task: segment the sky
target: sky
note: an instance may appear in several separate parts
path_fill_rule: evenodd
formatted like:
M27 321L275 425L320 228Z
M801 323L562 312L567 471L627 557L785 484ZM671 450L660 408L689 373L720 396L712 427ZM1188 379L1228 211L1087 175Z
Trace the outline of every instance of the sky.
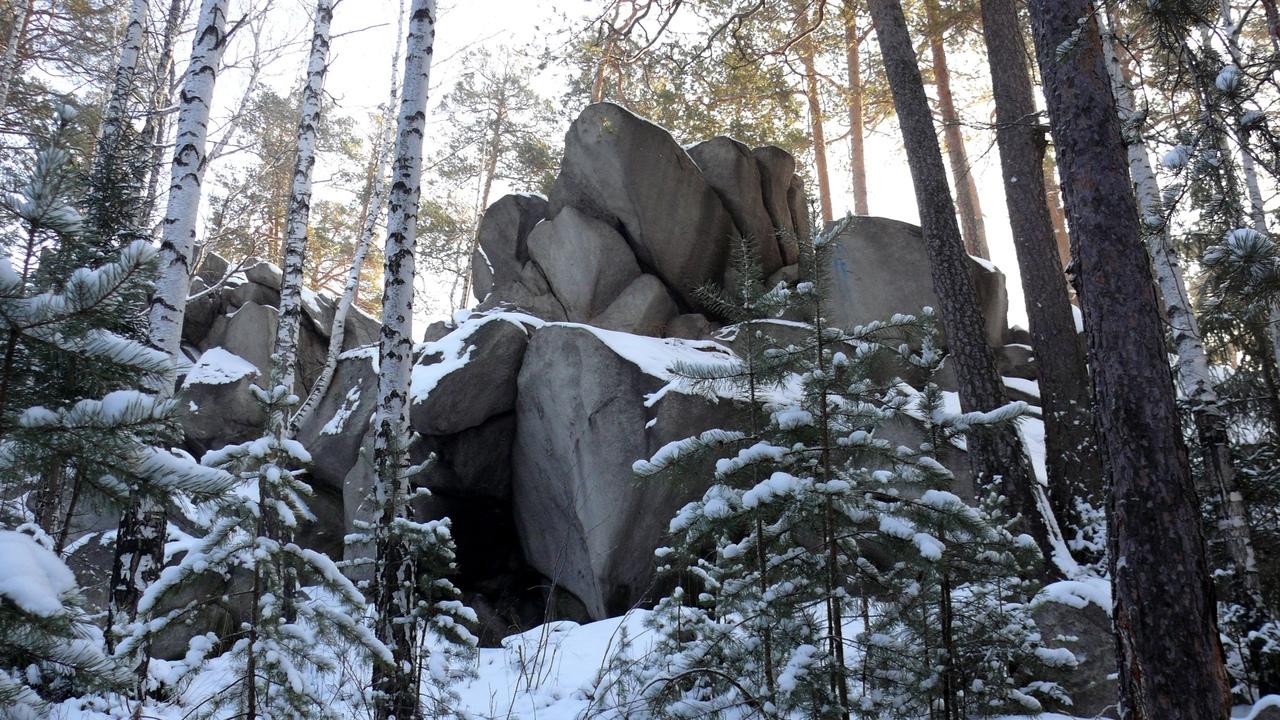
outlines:
M442 122L440 112L431 112L455 82L464 52L480 46L538 49L562 40L563 17L585 18L601 4L587 0L450 0L440 4L429 99L426 158L432 157L432 124ZM341 0L335 11L332 28L331 61L326 86L338 113L363 119L388 97L390 62L395 43L398 0ZM1006 274L1010 301L1009 324L1027 326L1017 265L1009 229L998 160L990 133L971 133L968 148L979 192L993 262ZM919 223L907 164L895 124L888 122L873 130L866 144L870 213L912 223ZM278 39L293 39L295 49L273 62L265 81L283 92L296 85L303 69L312 2L308 0L278 0L271 32ZM829 146L834 209L838 216L853 208L847 166L848 144L840 141ZM223 113L239 97L246 75L233 69L220 82L219 95ZM322 158L316 169L316 194L331 197L355 191L325 182L333 171ZM534 79L534 86L549 97L560 98L563 80L551 67ZM497 187L493 198L526 188ZM234 45L231 54L244 51L247 41L242 37L238 49ZM419 329L432 318L418 317ZM843 135L842 131L828 131L831 136Z

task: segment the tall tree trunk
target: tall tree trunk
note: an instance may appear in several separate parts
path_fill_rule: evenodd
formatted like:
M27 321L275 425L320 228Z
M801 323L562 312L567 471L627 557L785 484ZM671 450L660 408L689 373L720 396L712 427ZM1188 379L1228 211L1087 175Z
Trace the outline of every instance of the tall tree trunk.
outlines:
M850 149L851 183L855 215L869 215L865 161L865 128L863 108L863 85L860 54L861 37L858 32L857 21L857 0L844 0L844 23L846 58L848 77L848 105L850 128Z
M1117 112L1093 8L1089 0L1031 0L1029 4L1037 52L1066 199L1097 412L1110 491L1107 507L1109 555L1123 716L1127 720L1206 720L1229 717L1231 699L1218 635L1214 591L1204 551L1197 499L1182 438L1165 346L1163 322L1153 291L1149 258L1141 243L1138 211L1130 180ZM1063 42L1072 42L1069 53L1060 52Z
M150 343L179 362L182 358L181 331L190 282L190 264L205 166L205 149L210 109L226 38L225 25L228 0L203 0L181 96L171 174L171 183L159 257L160 272L150 307ZM164 563L164 546L167 524L165 506L154 498L135 497L122 515L117 535L112 571L109 623L135 619L138 599L145 588L157 577ZM162 398L173 396L175 378L171 375L162 379L153 390ZM139 681L138 693L144 692L146 677L145 648L136 658Z
M109 177L112 168L118 167L123 159L119 155L119 146L128 118L128 110L133 96L138 63L143 44L145 29L147 25L149 4L148 0L133 0L124 33L124 37L115 71L111 92L104 110L101 122L101 132L97 143L92 172L95 177Z
M185 0L171 0L160 40L160 48L155 67L148 113L141 135L141 147L149 151L149 159L145 167L139 171L145 174L143 196L138 210L139 225L150 226L157 198L159 180L161 172L168 113L164 110L170 105L174 78L173 47L185 9Z
M869 0L869 6L878 38L906 150L931 271L933 288L940 301L943 326L949 346L949 358L955 365L961 403L966 411L989 411L1007 404L1004 388L985 338L984 324L967 264L929 104L899 0ZM1037 485L1015 428L1007 427L991 432L975 432L968 436L969 454L979 488L998 483L1010 503L1010 513L1020 514L1047 557L1052 549L1051 532L1056 532L1056 524L1040 510Z
M496 174L497 165L502 149L502 141L507 113L504 81L502 93L499 95L493 130L489 139L485 165L480 180L480 190L476 223L471 234L471 238L465 258L469 260L475 255L479 240L479 231L483 215L488 206L488 202ZM471 273L465 271L462 275L463 285L460 297L460 307L464 307L471 292Z
M1216 495L1220 517L1219 526L1233 562L1237 581L1241 582L1256 610L1261 602L1261 590L1247 515L1237 486L1226 433L1225 419L1208 359L1177 256L1171 247L1168 228L1163 218L1162 193L1139 125L1141 115L1120 54L1115 51L1113 38L1122 32L1114 13L1109 11L1107 15L1111 31L1103 34L1103 46L1127 147L1130 174L1136 195L1147 247L1150 254L1176 357L1175 377L1190 406L1205 460L1204 475L1201 491Z
M17 74L19 62L18 51L25 35L27 24L34 0L18 0L13 6L14 15L13 22L6 45L3 57L0 61L0 118L4 115L7 108L8 97L14 80Z
M824 222L831 222L833 218L832 202L823 125L824 118L819 93L818 78L816 73L814 53L811 40L807 38L800 43L799 54L805 74L805 92L809 110L809 117L814 153L815 170L819 189L821 211Z
M1053 226L1054 235L1061 266L1065 269L1071 261L1071 251L1065 213L1062 206L1061 193L1057 177L1056 158L1050 147L1046 147L1042 169L1046 198ZM1067 284L1069 297L1072 291L1071 286Z
M388 160L393 140L394 125L400 78L401 36L403 32L404 0L400 0L396 44L391 65L391 85L384 115L382 131L376 147L373 173L370 179L361 233L358 238L342 295L337 304L330 331L330 336L325 363L306 400L291 420L290 435L294 435L313 411L328 390L344 345L346 317L357 298L362 267L385 206Z
M1040 126L1015 0L981 0L983 30L992 79L997 121L997 136L1007 204L1035 352L1045 431L1048 493L1055 516L1066 525L1079 529L1081 522L1076 503L1083 498L1102 500L1101 468L1089 399L1089 380L1083 351L1075 326L1042 180L1045 140Z
M1277 4L1275 0L1261 0L1267 21L1268 35L1275 53L1280 54L1280 10L1277 9Z
M985 233L985 226L975 180L968 160L959 116L954 105L944 41L946 28L938 16L937 0L925 0L927 23L931 30L929 41L933 64L933 73L938 95L939 110L942 118L946 148L955 188L956 204L960 218L960 228L966 251L971 255L989 259L990 253Z
M315 11L314 26L300 113L287 219L279 319L273 354L271 385L292 391L295 381L297 338L302 309L301 301L312 189L312 174L316 158L316 149L330 45L330 28L333 12L333 0L318 0ZM283 409L268 420L271 432L280 437L287 435L287 413Z
M374 461L379 500L383 502L376 552L377 586L375 635L393 651L394 667L375 666L376 717L380 720L393 716L398 720L413 720L419 717L418 690L413 672L415 653L408 593L414 582L414 569L405 547L392 533L392 526L408 513L407 492L408 399L413 345L411 334L416 226L419 203L426 102L435 31L436 5L434 0L414 0L411 6L402 95L391 190L389 194L379 381L379 399L375 419L375 446Z

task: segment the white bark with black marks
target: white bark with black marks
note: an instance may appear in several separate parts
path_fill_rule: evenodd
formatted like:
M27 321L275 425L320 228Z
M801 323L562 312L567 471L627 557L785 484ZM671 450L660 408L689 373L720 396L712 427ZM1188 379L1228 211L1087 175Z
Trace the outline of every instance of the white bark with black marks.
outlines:
M119 143L128 119L128 111L133 95L139 60L143 46L149 10L149 0L133 0L124 33L124 37L115 71L112 89L101 120L101 130L94 161L95 169L118 162Z
M382 505L376 553L377 586L375 635L392 650L395 668L375 666L373 678L378 717L394 717L409 720L420 717L418 689L411 669L414 665L413 623L398 620L409 616L409 588L414 584L412 557L394 536L394 525L407 514L408 427L408 400L413 343L411 338L416 228L419 204L426 103L435 32L436 6L435 0L413 0L410 14L402 94L388 208L378 402L375 418L375 497Z
M391 86L383 120L382 134L375 149L376 159L365 211L365 218L347 276L344 291L337 304L331 327L326 360L304 403L295 414L291 422L290 435L294 434L308 418L328 390L342 352L345 338L345 321L357 297L362 267L385 206L387 188L386 181L390 148L394 138L396 104L399 96L399 71L403 26L404 4L401 0L396 46L392 61Z
M302 308L301 302L312 190L312 175L316 159L317 141L330 46L330 28L333 12L333 0L318 0L315 11L314 26L297 132L297 143L286 228L279 319L272 357L271 386L293 389L296 370L297 339ZM287 424L287 416L282 411L271 414L270 430L278 435L284 435Z
M23 40L28 19L34 0L28 0L15 5L13 23L7 41L3 58L0 62L0 115L3 115L7 107L7 102L13 81L18 71L19 61L17 51Z
M191 58L180 93L168 202L162 228L159 275L150 308L150 340L152 345L177 359L181 357L180 342L186 302L189 292L192 255L206 163L206 145L211 106L219 67L226 43L225 28L228 0L203 0L193 42ZM172 395L173 379L168 379L159 390L162 395Z

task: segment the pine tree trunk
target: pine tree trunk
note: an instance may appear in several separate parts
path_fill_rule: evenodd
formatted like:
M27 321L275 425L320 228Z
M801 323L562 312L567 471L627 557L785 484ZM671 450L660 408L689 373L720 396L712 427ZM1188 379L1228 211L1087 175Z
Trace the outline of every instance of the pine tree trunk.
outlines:
M823 125L824 118L820 100L812 43L808 38L800 44L799 54L805 74L805 92L809 110L809 117L814 153L815 170L818 184L822 217L824 222L831 222L833 218L832 202Z
M160 272L150 309L150 343L177 361L181 360L181 331L190 281L190 264L204 171L207 128L217 73L225 46L225 25L228 0L203 0L181 96L169 196L159 257ZM140 593L157 577L164 563L164 546L167 524L164 506L152 498L135 497L122 515L118 531L112 571L109 623L134 618ZM163 399L173 396L175 377L163 378L153 390ZM136 659L140 694L146 683L146 665L143 661L144 649Z
M123 158L118 157L119 143L128 119L128 110L133 95L138 63L141 53L148 16L149 0L133 0L124 33L124 39L116 67L111 92L103 113L101 124L101 133L98 141L93 164L93 175L101 177L106 169L118 165Z
M1219 526L1233 562L1238 582L1242 582L1249 596L1245 601L1261 602L1261 591L1247 517L1237 488L1225 428L1225 420L1206 353L1176 253L1172 250L1162 213L1161 190L1139 127L1133 126L1137 107L1133 91L1119 55L1115 50L1113 36L1120 32L1114 13L1107 12L1111 32L1103 35L1103 46L1127 146L1129 169L1145 231L1145 243L1150 254L1176 357L1175 378L1190 405L1205 462L1201 492L1216 495L1220 517Z
M168 113L163 109L169 106L174 78L173 46L185 8L184 0L172 0L165 22L160 50L155 67L148 115L143 126L141 147L149 149L149 159L145 167L139 170L147 175L141 185L145 185L138 215L140 225L147 226L151 224L157 196L160 175L162 171L163 155Z
M949 346L949 360L955 364L961 403L966 411L989 411L1007 404L1004 388L985 338L984 321L978 308L976 291L966 268L966 259L928 101L899 0L870 0L869 4L904 141L931 269L933 288L940 301L942 322ZM1034 478L1015 428L1008 427L996 431L971 433L968 438L969 454L978 488L997 483L1009 501L1009 513L1019 515L1048 558L1051 532L1057 525L1040 510Z
M1042 170L1046 198L1053 225L1054 235L1061 266L1065 269L1071 261L1071 255L1069 235L1064 211L1062 205L1061 194L1056 171L1056 160L1050 149L1046 148ZM1072 292L1069 282L1067 285L1069 296Z
M1080 528L1077 499L1102 500L1102 472L1089 401L1089 377L1066 289L1042 179L1044 142L1026 59L1026 50L1014 0L982 0L983 30L992 79L997 121L997 136L1007 204L1035 353L1045 432L1048 493L1055 516L1065 525Z
M1268 35L1275 53L1280 54L1280 10L1277 9L1277 4L1275 0L1261 0L1267 21Z
M414 0L411 6L401 104L388 210L378 404L375 419L375 468L378 497L384 502L375 557L378 576L375 634L392 650L395 667L375 666L373 677L378 720L394 716L398 720L411 720L420 717L417 688L411 668L416 667L411 622L395 622L409 615L406 583L414 583L412 564L402 544L390 532L397 519L407 514L407 481L408 397L413 344L411 336L416 222L419 204L426 102L435 31L436 5L434 0Z
M1163 322L1153 291L1149 260L1141 242L1138 211L1130 181L1121 129L1090 0L1030 0L1030 12L1070 223L1097 412L1109 485L1108 538L1123 717L1127 720L1205 720L1228 717L1231 701L1217 629L1215 598L1200 528L1199 507L1182 438L1165 348ZM1066 54L1058 48L1079 30L1079 35Z
M930 46L933 63L933 73L938 95L938 103L943 125L946 149L955 188L956 205L959 213L961 234L968 254L989 260L990 253L985 234L985 228L975 180L967 157L959 115L955 109L944 42L945 30L938 17L937 0L926 0L925 7L928 25L931 29Z
M14 18L3 57L0 61L0 118L4 115L7 109L7 103L12 84L18 72L18 50L24 38L28 19L35 0L18 1L14 5Z
M346 317L357 298L362 267L385 206L388 160L393 137L396 106L399 94L399 74L404 11L403 0L400 0L398 18L397 39L391 65L391 86L384 116L382 132L375 150L376 156L368 193L361 233L357 241L342 295L339 299L331 326L326 361L305 402L295 414L291 422L290 435L294 435L324 397L331 383L344 345Z
M476 222L465 257L469 261L475 254L479 241L479 229L484 212L488 207L488 203L496 173L498 160L502 151L502 143L506 114L506 100L505 93L499 96L499 102L486 156L486 162L483 170ZM471 282L471 273L465 271L462 275L463 284L459 308L464 307L472 291Z
M865 161L865 128L863 108L863 85L860 54L861 38L858 33L856 0L844 0L846 65L848 74L848 104L850 127L850 149L851 183L855 215L869 215Z
M298 330L302 311L301 301L312 189L312 172L315 164L318 128L320 123L325 79L327 72L333 4L332 0L318 0L315 11L314 26L297 132L297 148L294 161L287 221L282 282L279 309L279 319L272 359L271 385L292 391L295 379ZM271 431L281 438L287 434L287 410L282 407L269 421Z

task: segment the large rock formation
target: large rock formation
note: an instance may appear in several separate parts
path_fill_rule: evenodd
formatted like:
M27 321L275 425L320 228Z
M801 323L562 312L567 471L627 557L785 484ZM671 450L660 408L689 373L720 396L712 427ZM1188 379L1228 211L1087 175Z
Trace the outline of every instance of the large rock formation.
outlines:
M743 237L755 245L770 283L800 281L798 238L808 237L804 192L792 157L776 147L749 148L729 138L715 138L684 151L667 132L614 105L600 103L584 110L567 135L564 162L549 201L533 195L510 195L495 202L483 216L471 272L478 310L433 324L416 350L410 413L414 461L435 460L415 481L433 492L416 506L420 517L450 516L458 548L460 585L481 614L486 642L545 620L544 613L580 619L618 612L645 598L654 581L652 556L676 510L705 487L634 480L630 466L669 442L715 426L735 425L741 406L683 393L668 371L677 359L714 363L732 358L739 331L698 302L697 287L725 281L732 238ZM210 255L198 274L197 290L223 283L190 301L183 341L195 364L180 392L189 449L196 453L257 435L261 422L248 388L266 377L278 303L279 270L264 263L238 271ZM309 470L318 520L298 540L334 555L367 553L340 542L358 519L369 517L371 423L377 392L377 322L355 312L348 319L344 352L330 388L297 436L315 459ZM920 233L909 225L877 218L857 218L835 242L831 320L847 327L936 304ZM327 348L335 301L306 292L296 391L303 395L314 381ZM977 261L972 266L993 346L1006 342L1003 276ZM884 431L895 444L918 444L924 438L907 422ZM939 449L939 456L964 480L967 463L959 450ZM1026 378L1027 353L1005 351L1010 372ZM803 333L794 323L779 322L769 332Z

